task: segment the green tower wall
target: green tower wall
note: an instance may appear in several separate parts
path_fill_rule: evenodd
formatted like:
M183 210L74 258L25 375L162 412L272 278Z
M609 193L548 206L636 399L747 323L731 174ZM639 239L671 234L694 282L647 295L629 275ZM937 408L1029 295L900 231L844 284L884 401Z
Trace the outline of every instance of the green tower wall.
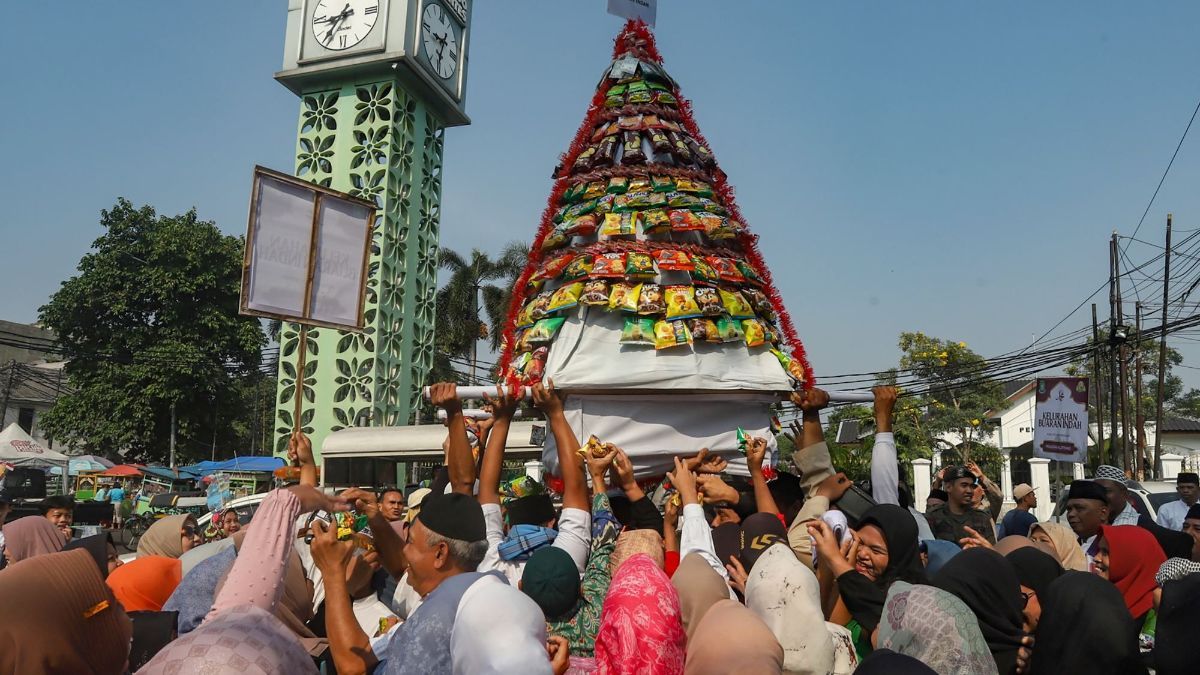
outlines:
M348 84L340 88L306 93L301 99L296 156L297 177L375 201L379 209L373 236L362 333L309 327L306 360L302 376L303 406L298 426L310 437L317 456L326 435L350 426L404 425L410 423L418 394L433 363L434 318L444 127L422 102L405 91L396 80ZM284 452L293 426L299 324L285 323L280 336L280 364L275 416L276 452Z

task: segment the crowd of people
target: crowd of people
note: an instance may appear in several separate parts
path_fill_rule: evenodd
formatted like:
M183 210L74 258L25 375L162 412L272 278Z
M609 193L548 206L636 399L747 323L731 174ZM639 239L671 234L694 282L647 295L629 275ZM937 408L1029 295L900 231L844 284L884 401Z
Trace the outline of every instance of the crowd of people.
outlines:
M431 401L448 413L445 465L430 485L416 489L349 489L333 496L317 489L311 446L302 434L292 436L290 452L301 467L299 484L270 492L247 525L232 511L218 514L205 532L190 515L162 518L141 537L135 559L123 565L108 534L71 540L68 501L46 499L44 513L4 524L0 543L7 566L0 571L0 673L532 673L865 673L994 674L1196 672L1190 648L1200 629L1200 510L1195 473L1179 476L1180 501L1163 507L1156 522L1134 509L1122 471L1101 465L1093 478L1070 483L1064 524L1036 520L1037 491L1019 484L1011 496L1017 506L1000 518L1005 495L972 463L941 470L921 511L900 476L891 424L896 390L876 387L869 485L855 485L832 465L819 417L829 398L818 388L793 396L803 415L792 457L770 463L767 439L745 439L746 476L730 475L728 458L704 449L681 449L664 481L640 481L623 449L604 443L580 443L564 416L562 397L548 385L531 391L558 451L557 495L526 476L502 481L509 428L523 393L497 391L484 424L465 418L453 383L432 386ZM366 603L386 607L386 616L363 618Z

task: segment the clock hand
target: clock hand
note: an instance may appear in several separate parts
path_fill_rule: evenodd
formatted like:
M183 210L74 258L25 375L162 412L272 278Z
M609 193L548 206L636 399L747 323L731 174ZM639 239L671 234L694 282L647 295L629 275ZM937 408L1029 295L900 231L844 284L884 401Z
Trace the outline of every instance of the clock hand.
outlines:
M329 29L325 35L323 41L327 43L329 42L341 23L347 18L354 13L348 2L341 12L335 17L334 17Z

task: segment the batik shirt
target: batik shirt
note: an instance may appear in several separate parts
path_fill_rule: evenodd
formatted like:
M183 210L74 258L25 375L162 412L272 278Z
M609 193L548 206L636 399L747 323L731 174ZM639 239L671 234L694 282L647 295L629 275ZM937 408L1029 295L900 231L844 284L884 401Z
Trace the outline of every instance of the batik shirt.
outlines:
M611 513L611 506L607 495L601 492L593 496L592 511L593 522L600 526L593 529L593 537L585 571L581 581L581 597L569 619L547 622L548 633L566 638L569 642L571 655L586 658L594 656L595 642L600 623L601 612L611 579L609 561L614 550L619 528L611 525L615 520Z

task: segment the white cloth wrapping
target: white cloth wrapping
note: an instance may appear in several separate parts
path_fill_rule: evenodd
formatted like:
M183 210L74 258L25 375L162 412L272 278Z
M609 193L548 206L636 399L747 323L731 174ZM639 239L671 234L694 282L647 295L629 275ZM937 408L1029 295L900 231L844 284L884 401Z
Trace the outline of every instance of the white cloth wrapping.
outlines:
M593 433L603 442L612 443L624 450L634 464L635 474L638 478L659 475L674 468L673 455L694 456L702 447L729 459L731 474L748 475L744 457L738 452L736 431L740 426L747 434L767 438L768 448L765 464L773 466L777 445L770 427L770 405L778 399L772 394L706 394L688 395L650 394L616 395L581 395L568 395L564 405L565 418L582 443ZM548 434L542 460L551 474L559 475L557 449L553 434Z

